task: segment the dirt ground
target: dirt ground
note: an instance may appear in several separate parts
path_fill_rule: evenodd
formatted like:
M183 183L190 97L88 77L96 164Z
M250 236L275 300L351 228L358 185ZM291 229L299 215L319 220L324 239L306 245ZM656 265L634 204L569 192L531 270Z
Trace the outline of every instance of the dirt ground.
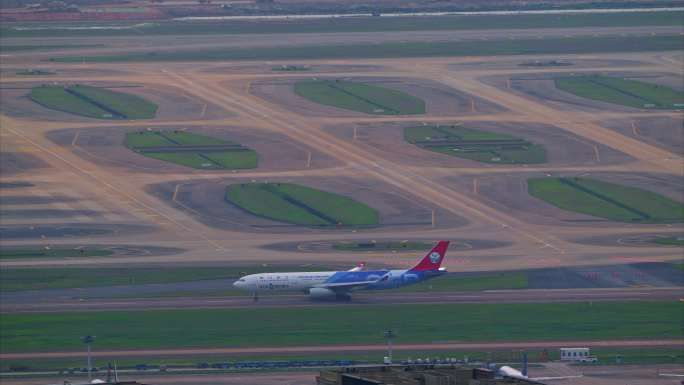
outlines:
M438 83L416 78L364 77L344 77L345 80L364 83L402 91L424 100L426 104L426 115L447 116L465 116L478 113L491 113L503 111L500 107L481 99L476 96L467 94L455 89L443 86ZM252 93L284 108L307 116L346 117L368 116L367 114L319 104L294 94L294 85L297 79L272 79L267 81L251 82L250 87ZM323 76L319 79L337 79L330 76ZM302 76L301 79L312 78Z

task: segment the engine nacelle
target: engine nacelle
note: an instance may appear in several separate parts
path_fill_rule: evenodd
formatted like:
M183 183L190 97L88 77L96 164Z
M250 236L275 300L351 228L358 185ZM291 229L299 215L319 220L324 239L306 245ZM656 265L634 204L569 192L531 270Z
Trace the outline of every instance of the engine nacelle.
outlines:
M338 295L335 291L325 288L313 288L309 289L309 294L312 298L317 299L330 299L334 298Z

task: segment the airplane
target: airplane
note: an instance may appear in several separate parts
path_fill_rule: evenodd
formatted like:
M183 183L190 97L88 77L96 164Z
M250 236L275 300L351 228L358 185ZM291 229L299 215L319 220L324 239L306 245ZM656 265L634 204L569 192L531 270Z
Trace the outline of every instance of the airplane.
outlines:
M659 373L659 376L666 377L684 378L684 374L674 373ZM684 385L684 380L683 378L680 382L681 385Z
M396 288L421 282L443 275L447 271L441 265L449 245L449 241L439 241L435 247L429 252L412 268L404 270L393 270L389 269L365 271L363 263L349 271L306 272L264 273L247 275L237 280L233 285L237 289L253 293L254 299L257 302L259 293L282 292L286 291L299 292L304 292L314 299L328 299L351 300L350 292L358 290L378 290Z
M528 358L527 353L523 353L523 366L522 371L516 369L509 366L503 366L499 367L496 371L496 375L502 378L506 378L519 379L530 381L535 383L543 384L538 381L545 381L562 380L576 378L580 378L584 376L580 375L565 376L549 377L528 377Z

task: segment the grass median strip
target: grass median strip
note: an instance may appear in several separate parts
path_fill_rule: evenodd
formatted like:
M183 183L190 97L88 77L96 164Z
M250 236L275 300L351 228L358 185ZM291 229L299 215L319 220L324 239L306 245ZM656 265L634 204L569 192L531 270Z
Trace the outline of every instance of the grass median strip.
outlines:
M615 184L593 179L576 177L574 178L533 178L528 180L528 190L531 195L563 209L582 213L612 220L626 222L657 223L676 223L684 221L684 205L666 197L643 189Z
M671 109L684 108L684 91L679 91L666 86L629 79L597 75L583 76L560 77L555 79L555 87L581 97L637 108L658 109Z
M487 163L528 164L542 163L546 162L546 152L543 146L509 135L466 128L459 125L438 125L434 126L426 126L408 127L404 129L404 136L406 141L426 150Z
M334 250L347 251L415 251L428 250L435 245L434 243L417 241L372 241L362 242L340 241L332 243L332 247Z
M23 76L47 76L56 75L56 72L46 70L34 69L27 69L25 70L16 72L16 75Z
M326 227L335 226L373 226L379 224L379 215L376 210L364 204L344 196L300 185L288 183L248 183L231 185L227 187L226 200L252 214L278 221L301 225Z
M138 96L97 87L76 84L70 86L56 85L43 85L33 88L29 94L29 98L35 102L47 108L82 116L101 119L145 119L154 118L158 106Z
M52 248L32 248L28 247L8 248L2 247L4 248L0 248L0 259L13 259L36 258L59 258L82 257L91 257L108 256L113 254L112 250L96 248L78 247L80 248L66 248L62 247Z
M5 314L0 319L1 352L74 351L83 349L80 336L97 334L99 350L172 348L318 345L383 343L382 331L391 328L399 331L398 343L424 343L456 341L535 341L550 340L671 339L682 338L683 304L672 301L631 301L627 302L577 303L466 304L349 306L321 306L306 308L268 308L131 311ZM392 317L378 317L382 313Z
M19 268L4 268L0 269L1 278L0 283L0 292L35 290L113 286L126 286L156 283L168 283L223 279L235 279L247 274L276 271L305 271L328 270L333 269L327 266L313 265L302 266L290 264L291 265L250 265L231 267L220 266L202 267L160 268Z
M220 139L183 131L164 132L160 131L142 131L126 133L126 146L133 150L145 156L199 169L245 169L256 168L258 164L258 155L255 151L236 142Z

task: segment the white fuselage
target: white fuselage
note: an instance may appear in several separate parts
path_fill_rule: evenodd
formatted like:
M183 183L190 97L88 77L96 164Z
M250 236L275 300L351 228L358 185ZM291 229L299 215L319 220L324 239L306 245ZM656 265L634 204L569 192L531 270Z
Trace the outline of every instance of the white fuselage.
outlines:
M234 286L242 290L253 292L299 291L305 291L310 288L323 283L337 272L331 271L327 272L297 272L275 273L265 273L248 275L235 282Z
M518 379L528 379L529 377L525 375L520 371L516 369L509 366L503 366L498 369L499 374L503 377L508 377Z

